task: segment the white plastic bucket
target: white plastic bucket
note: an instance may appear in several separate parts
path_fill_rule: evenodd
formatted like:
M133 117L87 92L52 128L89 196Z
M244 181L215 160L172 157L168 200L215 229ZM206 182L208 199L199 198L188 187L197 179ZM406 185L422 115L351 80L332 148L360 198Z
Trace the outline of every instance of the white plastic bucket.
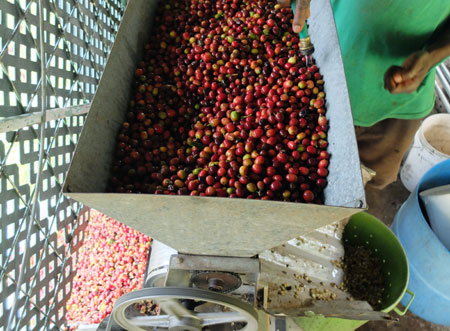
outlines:
M400 172L400 177L403 184L411 193L414 190L419 181L425 173L435 165L445 160L450 159L450 114L436 114L430 116L424 120L415 136L413 144L404 162Z

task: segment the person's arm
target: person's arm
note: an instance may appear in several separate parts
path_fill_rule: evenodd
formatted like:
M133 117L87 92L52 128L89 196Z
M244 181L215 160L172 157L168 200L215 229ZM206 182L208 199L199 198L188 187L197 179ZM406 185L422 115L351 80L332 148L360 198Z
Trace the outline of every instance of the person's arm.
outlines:
M296 4L293 22L293 31L296 33L300 33L303 28L304 25L307 18L309 18L310 14L310 1L312 0L296 0ZM278 4L280 4L282 8L283 7L290 7L291 1L292 0L277 0Z
M450 15L440 30L432 40L427 48L427 50L431 55L436 64L440 62L450 55Z
M430 69L450 55L450 16L440 30L425 49L425 50L413 53L406 59L402 66L391 66L386 72L384 76L384 88L393 94L404 93L411 93L417 90Z

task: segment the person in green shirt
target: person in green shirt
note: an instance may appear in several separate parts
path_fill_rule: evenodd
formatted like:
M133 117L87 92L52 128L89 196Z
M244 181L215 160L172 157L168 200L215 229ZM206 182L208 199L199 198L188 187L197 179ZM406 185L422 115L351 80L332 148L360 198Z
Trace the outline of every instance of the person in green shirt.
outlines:
M342 54L352 109L361 163L377 172L377 176L367 185L375 188L382 189L396 180L402 158L408 149L423 118L431 112L434 106L435 96L434 92L435 66L450 55L450 0L425 1L419 0L331 0ZM297 0L293 23L293 32L300 32L309 16L310 0ZM290 0L277 0L283 6L290 6Z

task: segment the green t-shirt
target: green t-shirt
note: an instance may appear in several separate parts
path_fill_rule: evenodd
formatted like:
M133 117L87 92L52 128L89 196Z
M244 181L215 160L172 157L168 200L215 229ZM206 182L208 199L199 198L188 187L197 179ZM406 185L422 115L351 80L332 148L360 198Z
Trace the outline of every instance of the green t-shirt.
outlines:
M410 94L400 94L394 95L385 90L383 80L384 74L391 65L401 65L407 56L422 49L434 31L450 14L450 0L332 0L336 24L341 47L355 125L362 126L371 126L380 121L388 118L415 119L424 117L432 110L434 103L434 90L435 68L431 70L418 90Z

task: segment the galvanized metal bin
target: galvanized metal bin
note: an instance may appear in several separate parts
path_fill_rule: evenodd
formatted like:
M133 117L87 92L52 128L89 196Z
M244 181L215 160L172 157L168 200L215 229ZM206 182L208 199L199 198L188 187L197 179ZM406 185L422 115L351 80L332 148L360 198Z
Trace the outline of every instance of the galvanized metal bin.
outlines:
M157 0L131 0L128 4L106 67L94 99L71 164L63 190L65 194L118 220L184 253L230 256L251 256L333 222L347 217L365 208L365 197L347 87L332 9L329 0L316 0L311 3L310 34L316 49L314 55L316 62L324 76L327 99L327 115L330 125L329 134L329 151L332 156L329 168L328 186L325 191L325 205L205 197L105 193L115 148L117 132L124 119L130 97L130 90L137 61L141 58L142 49L150 34L154 12Z

